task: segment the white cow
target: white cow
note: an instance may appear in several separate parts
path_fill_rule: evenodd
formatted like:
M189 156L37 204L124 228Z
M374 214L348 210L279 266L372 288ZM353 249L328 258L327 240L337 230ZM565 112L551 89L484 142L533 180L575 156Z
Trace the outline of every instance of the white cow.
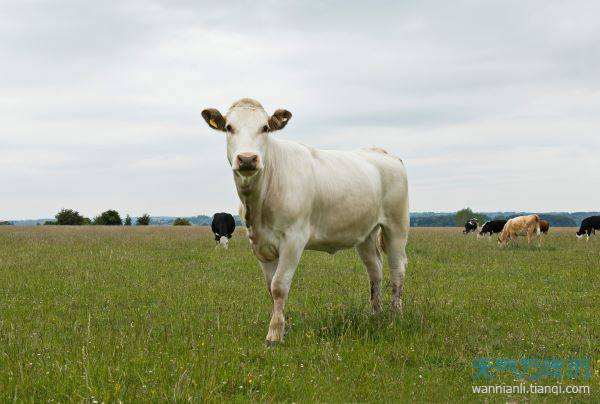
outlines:
M382 262L377 240L381 229L384 249L388 256L393 294L392 309L401 312L403 281L407 260L405 250L408 234L409 224L407 176L402 161L381 149L375 148L352 151L323 151L295 142L278 139L274 132L285 127L291 117L290 111L279 109L270 118L259 102L251 99L241 99L231 106L224 118L217 109L205 109L201 114L212 129L226 132L228 158L241 204L240 216L244 218L253 252L260 262L274 306L266 340L269 346L284 340L284 306L296 268L304 249L330 252L355 247L369 274L371 287L371 302L374 313L381 309L380 294L382 275Z

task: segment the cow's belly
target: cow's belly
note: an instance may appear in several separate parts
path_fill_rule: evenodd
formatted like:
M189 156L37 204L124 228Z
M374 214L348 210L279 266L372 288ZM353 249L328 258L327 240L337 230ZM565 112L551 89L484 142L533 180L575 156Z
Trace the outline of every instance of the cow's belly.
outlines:
M307 250L320 251L327 252L332 254L340 250L351 248L362 242L366 238L347 238L345 239L339 239L333 240L329 239L325 240L310 240L306 247Z
M528 232L528 231L527 227L518 227L514 229L513 228L513 233L518 236L526 236Z
M357 215L345 215L342 209L335 217L323 218L319 223L315 223L311 225L310 237L306 247L308 249L333 253L339 250L345 249L353 247L362 242L369 236L378 223L379 216L377 206L373 206L367 211Z

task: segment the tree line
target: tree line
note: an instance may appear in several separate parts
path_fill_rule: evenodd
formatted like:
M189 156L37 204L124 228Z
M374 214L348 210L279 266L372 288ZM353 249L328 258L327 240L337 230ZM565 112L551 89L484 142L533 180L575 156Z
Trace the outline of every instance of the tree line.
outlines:
M123 220L116 210L108 210L91 219L83 216L73 209L63 209L55 215L55 219L43 222L45 225L119 225L130 226L134 225L142 226L150 224L160 226L170 225L185 226L189 225L204 226L211 226L212 216L201 215L185 217L157 216L151 217L147 214L134 218L127 214ZM463 227L466 221L475 217L480 225L489 220L500 219L509 219L516 216L537 212L475 212L468 207L457 212L440 213L434 212L414 212L410 214L410 227ZM600 214L600 212L591 212L557 212L540 214L541 219L548 221L552 227L577 227L585 217ZM21 222L28 222L24 225L34 225L42 223L42 221L28 220L30 221L0 221L0 225L21 225ZM237 226L242 226L243 222L238 215L234 215Z
M469 208L465 208L454 213L433 213L435 212L411 214L410 223L410 227L454 227L452 226L462 227L470 218L476 218L480 226L488 220L507 220L519 216L536 212L513 212L509 213L490 215L482 213L478 213ZM539 214L541 219L546 220L554 227L578 227L579 215L574 214L572 218L569 214L549 213Z
M68 225L72 226L87 225L123 226L132 226L133 222L132 218L128 213L123 221L119 213L115 210L110 209L101 213L92 219L85 217L75 210L62 208L55 216L55 220L48 221L44 222L44 225ZM147 214L145 214L136 218L135 225L140 226L146 226L151 224L151 217ZM190 221L184 218L176 218L173 223L174 226L189 226L191 225Z

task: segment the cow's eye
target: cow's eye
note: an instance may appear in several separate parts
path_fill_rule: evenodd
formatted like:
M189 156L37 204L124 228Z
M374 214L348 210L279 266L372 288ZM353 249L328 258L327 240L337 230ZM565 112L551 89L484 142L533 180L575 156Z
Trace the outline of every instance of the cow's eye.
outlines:
M233 128L232 126L228 124L226 127L226 131L231 133L233 132Z
M262 127L262 133L265 133L269 131L269 129L268 125L266 125Z

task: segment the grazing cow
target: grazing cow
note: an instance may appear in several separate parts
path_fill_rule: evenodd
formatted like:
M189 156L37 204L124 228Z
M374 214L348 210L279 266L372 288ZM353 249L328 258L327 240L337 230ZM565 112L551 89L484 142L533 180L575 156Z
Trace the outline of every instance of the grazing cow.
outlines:
M401 160L378 147L353 151L323 151L299 143L280 139L275 132L285 128L292 115L288 110L278 109L270 117L256 100L242 99L232 105L225 116L215 109L204 109L202 116L211 128L226 133L227 145L227 157L232 168L237 192L241 202L240 214L245 220L252 251L260 263L273 304L272 314L266 339L269 346L282 341L284 334L284 307L296 268L305 249L324 251L332 254L339 250L355 247L370 276L370 294L373 311L380 311L380 292L382 276L382 261L378 246L379 231L381 231L389 263L392 289L392 310L401 311L403 284L407 259L405 248L409 231L408 184L405 169Z
M211 225L211 228L215 236L216 243L222 245L226 250L228 247L228 242L232 235L235 229L235 221L232 215L228 213L221 212L214 214Z
M478 238L487 235L491 238L492 235L496 233L500 233L504 227L505 223L506 225L507 220L506 220L500 219L502 220L493 220L485 222L482 227L478 235Z
M466 222L464 226L466 228L463 230L463 234L467 234L471 232L475 232L477 230L478 226L477 220L474 217Z
M540 235L540 220L538 215L533 214L531 215L516 217L508 220L498 238L498 242L501 247L506 246L509 240L515 242L516 242L518 235L526 235L528 244L529 246L534 235Z
M596 230L600 230L600 216L591 216L584 219L581 224L579 229L576 233L577 237L580 238L586 233L586 240L589 241L589 236L595 233Z
M550 226L549 222L545 220L540 219L539 223L540 227L540 232L543 234L547 234L549 230Z

